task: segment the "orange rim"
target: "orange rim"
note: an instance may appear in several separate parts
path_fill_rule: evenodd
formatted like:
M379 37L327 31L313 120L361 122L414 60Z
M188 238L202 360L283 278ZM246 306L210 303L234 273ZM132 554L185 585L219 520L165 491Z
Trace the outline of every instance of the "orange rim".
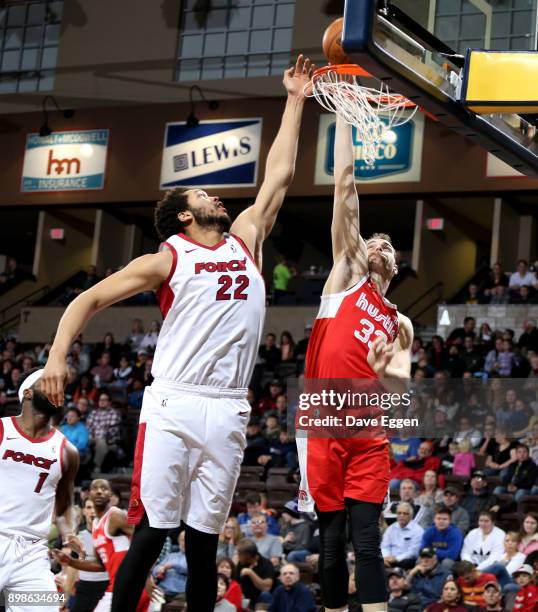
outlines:
M340 75L350 76L371 77L373 76L360 66L356 64L337 64L333 65L327 65L316 70L313 75L313 78L322 76L330 72L333 72ZM375 97L373 95L370 100L373 104L378 101L382 103L386 103L390 100L405 100L404 106L407 108L411 108L417 105L400 94L391 94L390 96L384 95Z

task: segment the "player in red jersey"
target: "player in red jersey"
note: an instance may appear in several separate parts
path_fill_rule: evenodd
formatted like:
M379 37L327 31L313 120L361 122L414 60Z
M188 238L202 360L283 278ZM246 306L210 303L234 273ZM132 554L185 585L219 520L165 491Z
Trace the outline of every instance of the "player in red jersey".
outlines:
M305 379L404 379L410 377L410 350L413 334L412 324L384 296L397 269L394 249L387 234L375 234L365 242L359 232L359 207L354 175L354 156L351 127L338 116L335 143L335 189L332 228L333 267L323 291L320 308L309 343L306 359ZM300 507L305 510L316 509L320 525L320 579L326 612L339 612L347 610L348 572L345 553L346 525L349 516L349 529L356 556L356 574L357 588L364 612L377 612L387 609L386 581L380 547L379 518L389 485L389 444L384 434L379 437L320 437L298 438L302 480L300 495Z
M109 583L105 592L95 609L96 612L109 612L111 607L115 576L120 565L128 550L134 526L127 523L127 512L110 505L112 490L109 482L104 479L97 479L91 482L90 491L90 496L95 508L95 516L92 532L93 545L96 552L96 561L91 561L73 558L64 552L56 549L53 554L57 561L79 570L98 572L106 571L109 576ZM146 612L149 606L150 600L148 593L144 589L135 612Z

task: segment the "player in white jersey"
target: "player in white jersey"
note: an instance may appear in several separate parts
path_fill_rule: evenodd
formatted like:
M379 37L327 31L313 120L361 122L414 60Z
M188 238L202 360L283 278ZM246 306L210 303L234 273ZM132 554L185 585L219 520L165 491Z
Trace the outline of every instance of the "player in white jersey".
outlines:
M51 426L51 419L58 411L40 390L43 369L33 369L20 380L19 396L22 406L22 414L17 417L7 417L0 419L0 589L6 597L6 608L8 612L45 611L57 610L59 606L10 604L6 592L11 592L14 600L24 601L25 594L39 603L38 592L49 593L52 599L57 593L48 555L47 540L54 512L63 542L67 545L71 544L75 533L75 516L73 510L73 498L74 480L79 464L78 452L66 439L62 433Z
M66 376L66 356L73 341L90 318L101 309L143 291L156 289L164 319L153 364L154 383L145 392L136 449L129 519L138 525L128 552L116 576L112 611L134 610L150 568L160 552L168 529L186 523L186 551L188 566L187 605L194 612L214 612L217 584L215 560L219 535L229 512L246 442L245 432L250 410L246 395L261 337L265 307L264 283L261 277L262 244L272 228L294 173L299 131L305 99L303 88L309 82L313 66L300 55L294 67L285 72L284 83L288 96L282 122L267 159L264 180L254 204L242 212L233 224L218 196L210 197L203 189L171 189L157 205L154 224L163 243L159 253L142 256L79 296L67 309L62 318L46 365L45 388L50 401L61 404Z

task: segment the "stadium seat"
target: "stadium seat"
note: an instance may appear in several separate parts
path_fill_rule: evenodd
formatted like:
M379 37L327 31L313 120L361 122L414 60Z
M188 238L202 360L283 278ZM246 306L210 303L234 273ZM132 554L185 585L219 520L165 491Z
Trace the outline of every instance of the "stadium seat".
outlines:
M281 511L286 503L293 499L297 494L297 489L296 487L294 493L284 490L274 490L268 491L267 497L268 501L268 507L276 510Z
M496 522L496 526L497 526L505 531L514 531L519 532L524 515L517 512L503 514Z
M244 480L259 481L263 478L264 472L264 466L247 466L243 465L241 468L240 477Z
M538 512L538 495L529 495L522 497L518 504L517 509L519 513L526 514L529 512Z
M469 479L463 476L453 475L448 473L445 477L445 488L450 485L457 488L461 490L464 487L469 483Z

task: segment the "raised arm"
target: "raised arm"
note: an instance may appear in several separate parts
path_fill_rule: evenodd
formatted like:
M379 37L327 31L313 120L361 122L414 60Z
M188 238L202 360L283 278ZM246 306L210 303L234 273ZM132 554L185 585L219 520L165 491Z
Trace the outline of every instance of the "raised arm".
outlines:
M232 225L231 232L237 234L244 242L254 256L257 265L261 268L261 245L272 229L288 188L293 179L295 168L299 134L305 100L304 87L309 81L314 68L310 61L299 55L295 66L286 71L283 82L288 94L280 128L268 154L263 182L254 204L241 213Z
M120 271L106 278L78 296L68 307L61 318L58 329L41 381L41 389L52 403L58 406L63 404L64 383L67 375L66 357L72 343L87 323L96 313L113 304L144 291L157 289L166 279L171 268L173 256L170 251L166 250L156 254L145 255L134 260Z
M333 216L331 228L333 259L335 263L340 257L344 256L355 259L359 257L363 262L365 272L367 268L367 261L366 246L360 234L359 209L359 200L356 188L354 172L355 168L355 158L352 137L352 126L339 116L337 116L336 125L336 132L334 148L334 180L335 184L334 193Z

